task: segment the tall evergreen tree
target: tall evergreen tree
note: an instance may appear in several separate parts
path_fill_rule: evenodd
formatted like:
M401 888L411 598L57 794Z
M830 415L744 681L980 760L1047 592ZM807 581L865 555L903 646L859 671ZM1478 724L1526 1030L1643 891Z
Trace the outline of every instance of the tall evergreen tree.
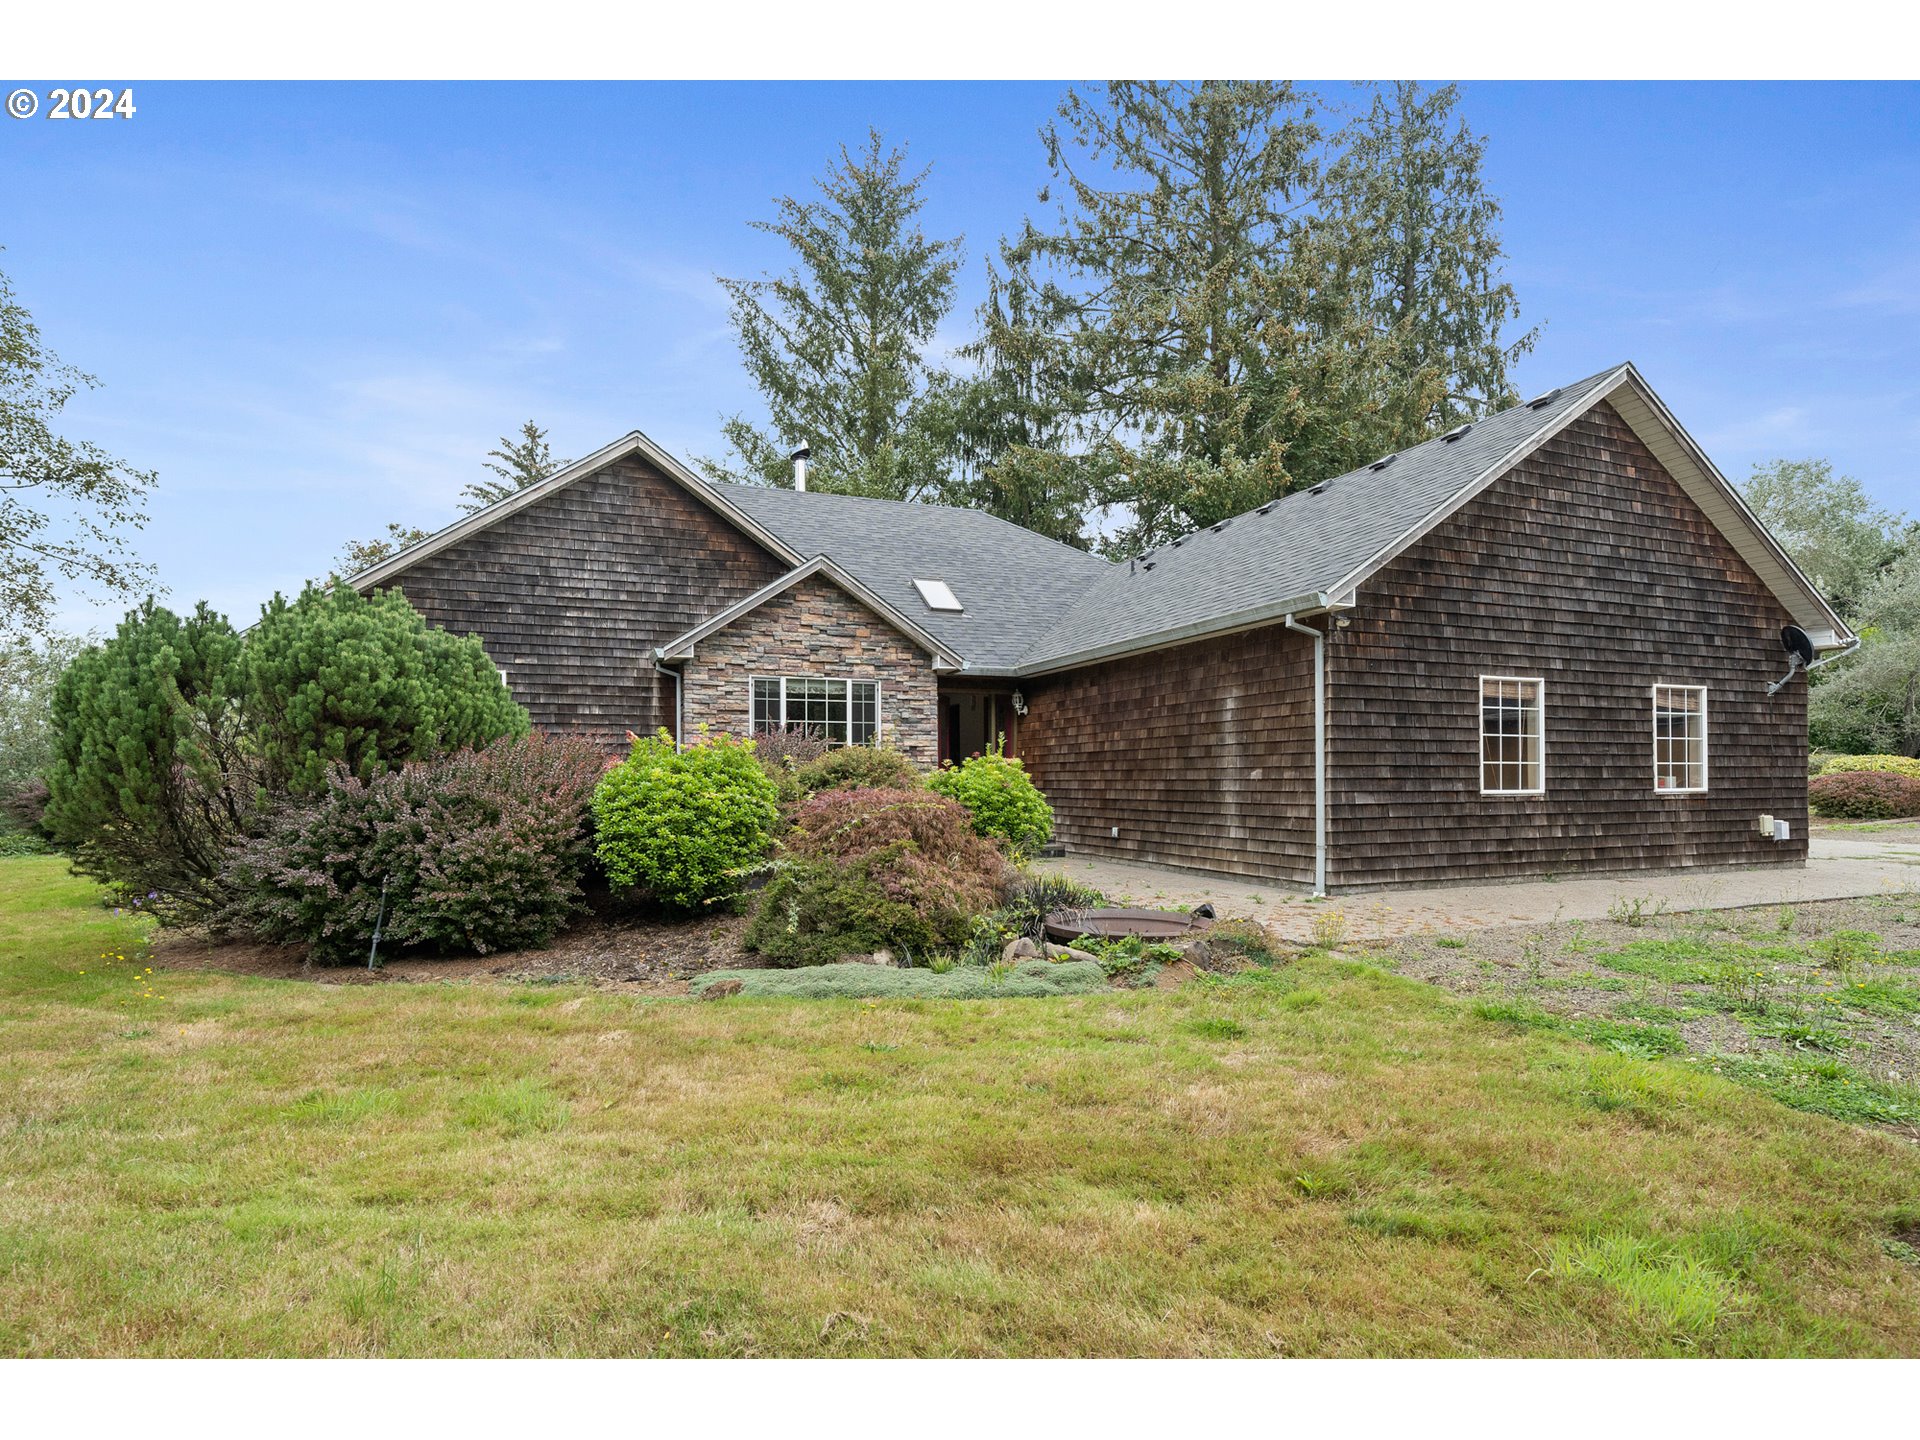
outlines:
M1374 95L1365 113L1335 138L1337 157L1328 168L1319 206L1348 301L1374 334L1386 340L1387 387L1379 408L1391 439L1402 444L1513 402L1509 369L1534 343L1536 331L1508 342L1503 334L1519 314L1515 292L1501 274L1500 204L1486 189L1483 168L1485 144L1457 115L1459 88L1451 84L1427 91L1414 82L1398 82Z
M529 418L522 426L517 439L502 436L496 448L488 452L485 467L498 479L471 483L462 490L462 509L471 512L498 502L544 479L570 462L554 462L545 431Z
M935 407L949 460L949 473L937 497L944 503L980 509L1065 543L1086 549L1085 524L1090 497L1084 469L1066 452L1071 436L1055 382L1043 369L1043 351L1032 343L1031 294L1017 271L1005 275L989 266L989 295L981 309L983 335L961 352L977 368L967 376L947 376L935 389Z
M961 241L927 238L918 223L927 171L907 173L904 149L888 149L876 131L857 155L845 150L817 183L819 199L780 198L776 218L753 227L787 242L797 262L783 275L723 280L747 371L765 401L770 423L762 428L737 415L723 423L733 462L702 462L715 478L790 485L789 450L803 442L812 448L808 483L815 488L897 499L919 498L937 490L943 475L941 429L928 395L933 377L924 352L952 303Z
M1283 82L1123 83L1094 96L1071 91L1043 137L1060 202L1046 229L1030 222L1005 254L1037 296L1026 327L988 320L988 339L1000 350L1032 356L1071 422L1074 458L1092 495L1121 518L1114 549L1157 543L1422 438L1479 389L1504 398L1504 371L1491 367L1512 295L1492 279L1499 252L1479 179L1477 143L1444 134L1448 107L1399 90L1384 115L1418 112L1391 144L1375 133L1386 122L1373 112L1334 140L1325 133L1318 98ZM1394 197L1383 237L1359 222L1367 207L1383 208ZM1476 294L1471 314L1455 315L1450 300ZM1438 147L1452 157L1436 171L1427 152ZM1418 201L1400 193L1422 186L1431 192Z

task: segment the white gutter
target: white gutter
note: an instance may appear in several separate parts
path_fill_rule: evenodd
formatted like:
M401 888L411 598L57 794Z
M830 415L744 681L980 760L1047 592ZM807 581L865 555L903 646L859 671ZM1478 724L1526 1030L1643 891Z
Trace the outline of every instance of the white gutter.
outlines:
M1327 787L1326 762L1325 659L1325 632L1298 623L1291 612L1283 619L1286 629L1310 636L1313 642L1314 716L1315 858L1314 898L1321 898L1327 894Z

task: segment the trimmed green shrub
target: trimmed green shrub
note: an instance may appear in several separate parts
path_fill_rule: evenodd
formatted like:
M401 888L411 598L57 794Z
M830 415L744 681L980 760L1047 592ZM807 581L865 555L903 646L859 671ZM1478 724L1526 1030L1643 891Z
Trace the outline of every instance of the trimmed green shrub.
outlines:
M882 948L913 956L963 947L977 917L1000 903L1012 875L997 846L972 832L967 812L955 802L919 789L822 791L800 806L784 860L763 892L757 914L745 937L746 946L784 965L818 964Z
M921 782L921 774L908 758L895 749L866 745L835 747L816 759L797 766L796 777L802 789L809 793L839 789L911 789Z
M696 979L689 988L697 995L721 980L739 980L743 996L770 998L817 999L916 998L963 999L1027 998L1100 992L1109 989L1107 974L1100 965L1086 961L1053 963L1035 960L1020 964L1003 973L981 967L963 967L940 972L927 969L903 969L865 964L827 964L787 970L732 970L711 972Z
M927 779L928 787L961 803L971 814L973 827L978 834L1004 841L1015 855L1031 854L1052 836L1053 816L1051 809L1018 760L995 752L972 756L957 766L945 763Z
M664 730L656 737L637 741L627 759L606 772L592 798L599 861L614 885L641 890L674 906L693 907L727 897L737 889L741 876L766 857L777 815L777 787L756 758L753 745L725 735L706 737L678 752Z
M529 732L528 715L515 703L477 636L458 637L428 623L397 589L364 596L345 585L323 590L309 585L291 604L276 594L244 645L244 687L265 783L276 793L315 794L329 783L329 770L335 765L364 780L412 761Z
M261 836L237 846L226 875L233 895L218 917L223 927L273 941L305 941L321 963L365 961L376 924L384 915L382 948L477 953L545 946L579 908L581 876L588 860L587 807L605 762L598 750L582 742L534 734L411 764L362 780L337 764L322 795L276 814Z
M228 846L247 832L255 790L246 741L246 711L237 673L241 642L228 621L203 604L183 619L150 600L125 618L110 639L75 656L54 686L47 800L42 824L55 841L70 852L75 870L145 900L164 918L203 916L221 901L219 877Z
M1875 772L1895 774L1920 780L1920 759L1897 755L1870 754L1866 755L1834 755L1826 757L1816 775L1856 772Z
M1920 778L1882 771L1842 771L1818 777L1808 784L1809 801L1814 813L1824 817L1863 820L1887 819L1920 816Z

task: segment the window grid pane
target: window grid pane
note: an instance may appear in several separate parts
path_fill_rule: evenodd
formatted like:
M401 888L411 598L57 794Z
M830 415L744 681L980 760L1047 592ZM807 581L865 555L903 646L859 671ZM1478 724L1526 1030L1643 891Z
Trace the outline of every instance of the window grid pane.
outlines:
M1543 711L1540 682L1526 679L1487 677L1481 683L1482 789L1490 793L1536 793L1544 790L1543 736Z
M1703 791L1707 789L1707 735L1706 692L1704 687L1657 686L1653 688L1654 786L1659 791Z
M852 683L851 731L850 742L857 745L877 743L879 728L877 681L857 681Z

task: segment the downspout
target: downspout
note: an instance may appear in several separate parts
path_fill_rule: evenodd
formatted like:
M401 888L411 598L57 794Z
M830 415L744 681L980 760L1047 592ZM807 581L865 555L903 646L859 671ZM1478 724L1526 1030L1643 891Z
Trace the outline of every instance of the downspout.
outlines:
M676 752L682 750L682 740L684 729L684 715L682 677L678 672L665 666L656 658L652 666L656 673L669 678L674 682L675 697L674 704L674 725L673 732Z
M1327 867L1326 721L1325 700L1325 631L1299 624L1290 612L1285 618L1285 628L1311 637L1313 642L1315 839L1314 898L1326 896Z

